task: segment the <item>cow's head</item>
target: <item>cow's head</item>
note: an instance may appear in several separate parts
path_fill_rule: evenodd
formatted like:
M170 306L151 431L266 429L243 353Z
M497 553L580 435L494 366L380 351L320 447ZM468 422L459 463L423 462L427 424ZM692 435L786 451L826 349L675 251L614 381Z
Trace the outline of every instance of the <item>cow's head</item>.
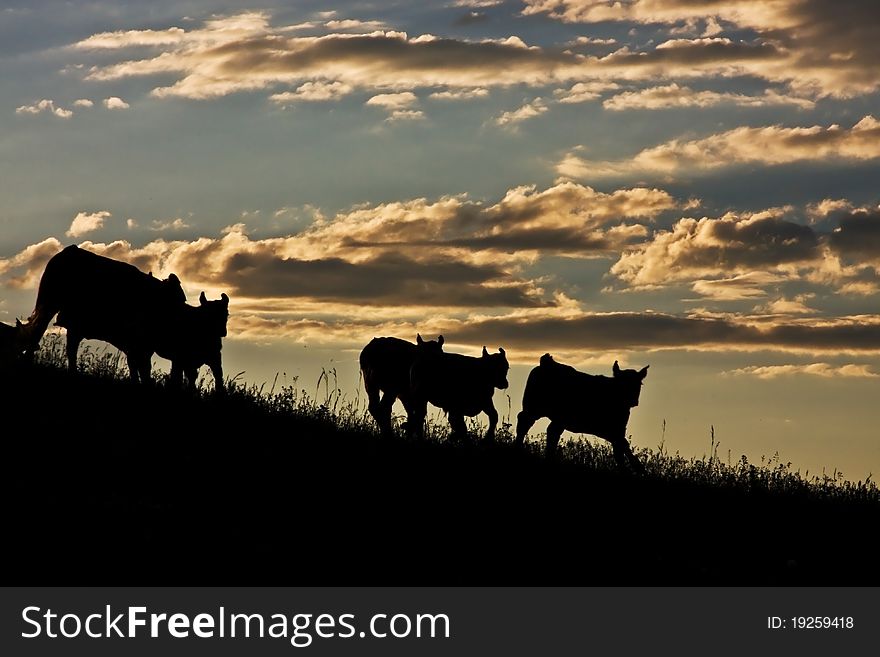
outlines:
M14 327L0 322L0 362L11 361L19 359L26 351L29 344L25 330L25 326L17 319Z
M417 348L420 356L434 355L442 353L442 347L444 343L444 339L442 335L438 336L438 339L433 341L425 341L420 334L417 334Z
M614 380L620 383L622 390L625 402L628 407L634 407L638 406L641 387L642 387L649 365L637 371L632 369L621 370L616 360L612 368Z
M499 352L495 354L489 354L485 346L483 346L482 353L482 361L485 365L490 375L490 379L494 387L502 390L508 388L509 384L507 379L507 375L509 370L509 364L506 358L506 354L504 349L499 346Z
M204 291L202 291L199 298L201 313L202 311L205 323L212 335L219 337L225 337L227 334L227 322L229 314L228 310L229 298L224 292L220 300L210 301L206 298Z
M163 300L169 303L186 303L186 297L179 279L175 274L171 273L168 277L160 282L163 298ZM152 278L152 271L150 275Z

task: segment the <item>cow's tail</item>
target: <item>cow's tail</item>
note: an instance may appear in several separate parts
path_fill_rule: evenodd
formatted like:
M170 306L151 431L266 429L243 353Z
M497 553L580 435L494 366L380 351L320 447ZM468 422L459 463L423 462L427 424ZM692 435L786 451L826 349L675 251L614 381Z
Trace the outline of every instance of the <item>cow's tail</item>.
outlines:
M374 365L370 352L370 345L361 352L359 359L359 363L365 389L370 399L379 393Z
M62 294L66 274L64 270L66 261L77 247L71 245L51 258L47 264L40 281L35 306L33 311L21 328L27 351L32 354L37 348L52 319L60 310Z

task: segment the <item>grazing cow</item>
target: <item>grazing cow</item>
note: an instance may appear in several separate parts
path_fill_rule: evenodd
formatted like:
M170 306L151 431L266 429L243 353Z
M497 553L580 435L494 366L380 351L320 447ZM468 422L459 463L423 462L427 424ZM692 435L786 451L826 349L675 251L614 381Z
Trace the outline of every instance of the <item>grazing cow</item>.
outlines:
M648 365L641 370L621 370L616 360L613 366L613 377L591 375L577 371L573 367L555 362L549 353L540 358L540 364L530 372L523 395L522 410L518 415L516 441L521 446L529 429L539 418L546 417L551 421L547 429L546 451L548 456L554 455L563 430L595 435L611 442L617 463L624 468L627 462L636 471L643 472L643 466L632 452L626 437L626 430L631 408L638 406L641 387L647 374Z
M26 339L28 353L33 354L52 318L57 314L57 325L67 328L67 355L70 368L75 371L78 346L83 339L97 339L111 343L126 355L132 380L150 381L151 361L158 335L166 330L169 319L185 305L185 295L178 278L173 274L163 281L142 272L132 265L101 256L71 245L50 259L41 278L34 311L22 329Z
M424 341L419 333L416 344L394 337L375 337L362 351L359 358L360 366L369 402L368 409L375 420L382 434L388 436L392 435L391 415L393 405L396 399L400 399L407 413L407 433L417 432L416 425L412 423L413 402L410 387L410 370L418 353L441 353L444 340L442 335L435 341Z
M222 340L227 334L227 326L229 297L223 292L220 300L208 301L203 291L199 297L200 305L196 307L184 304L169 313L168 321L157 332L155 351L159 356L172 361L170 377L172 383L179 385L184 374L190 388L194 390L199 367L207 364L213 373L216 394L224 393L223 375L221 358Z
M411 378L420 428L423 424L428 402L442 409L447 413L453 437L463 437L466 433L465 416L473 417L484 411L488 417L489 423L485 438L493 441L498 419L498 414L493 404L494 388L505 390L508 386L507 375L509 368L504 349L500 347L498 353L489 355L484 345L481 358L449 353L433 354L420 353L413 365L411 372Z

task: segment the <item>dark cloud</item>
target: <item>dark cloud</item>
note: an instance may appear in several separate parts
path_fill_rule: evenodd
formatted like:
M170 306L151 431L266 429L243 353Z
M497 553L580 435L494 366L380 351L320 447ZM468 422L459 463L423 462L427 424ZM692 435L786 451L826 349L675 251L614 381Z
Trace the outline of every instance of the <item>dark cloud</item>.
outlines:
M385 253L363 262L351 262L338 258L307 260L281 257L267 249L254 253L236 253L222 259L222 267L214 270L211 277L217 286L230 286L232 293L253 298L301 298L332 302L355 302L373 305L532 307L545 305L536 289L527 282L513 278L508 272L494 266L470 264L449 259L437 259L418 262L399 254ZM198 259L185 261L187 268L180 275L204 279L204 272L198 271ZM192 262L193 271L187 271Z
M854 260L863 259L876 260L880 259L880 210L862 210L852 212L840 217L838 227L829 234L828 241L832 251L842 257Z
M617 350L674 348L683 349L728 349L816 351L880 351L880 318L876 317L815 324L800 323L782 324L749 324L733 319L677 316L657 313L612 313L566 317L518 318L514 317L494 318L441 328L449 341L469 343L489 343L542 352L552 348L579 350Z

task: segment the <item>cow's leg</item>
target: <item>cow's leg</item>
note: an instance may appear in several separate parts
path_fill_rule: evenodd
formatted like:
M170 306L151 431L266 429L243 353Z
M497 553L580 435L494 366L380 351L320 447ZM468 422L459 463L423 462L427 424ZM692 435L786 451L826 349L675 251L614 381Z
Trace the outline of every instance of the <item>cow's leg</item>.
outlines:
M490 399L488 407L484 411L488 417L489 423L485 436L485 440L488 442L494 441L496 429L498 421L498 413Z
M384 433L384 429L381 412L382 407L381 400L381 391L377 384L373 379L369 372L364 371L364 384L368 399L368 411L374 419L381 432Z
M401 393L399 398L404 407L407 418L403 426L404 432L409 436L412 431L410 427L415 423L419 423L420 427L424 422L424 417L426 414L426 406L421 415L421 420L416 419L419 414L418 409L418 405L413 399L412 395L408 393ZM388 412L389 414L389 430L390 428L390 416L391 408L389 404ZM393 404L393 399L391 403Z
M123 351L123 353L126 357L130 378L133 383L138 383L139 379L139 364L136 355L129 351Z
M454 439L462 439L466 437L467 431L463 414L457 414L450 412L448 415L448 419L451 429L451 437Z
M407 424L407 437L420 439L424 437L424 430L427 412L427 400L409 398L406 403L409 407L407 410L408 417Z
M152 384L152 361L152 355L148 353L138 355L136 360L138 373L142 384L147 385Z
M67 335L66 351L69 369L72 373L77 371L77 355L79 346L83 338L82 336L74 332L68 330Z
M211 359L207 364L211 370L213 375L215 386L215 395L219 396L225 393L221 356L218 353L216 357ZM196 366L192 381L192 385L195 386L195 378L198 368Z
M625 428L622 432L616 433L614 438L611 441L616 463L620 468L624 469L629 465L635 472L640 474L644 473L644 466L633 453L629 444L625 436Z
M169 377L169 382L172 387L179 388L183 386L183 368L179 361L172 360L172 362Z
M516 438L516 444L519 448L523 446L525 437L530 429L537 420L538 418L529 414L523 410L517 415Z
M557 449L564 427L560 423L551 421L547 428L546 435L546 456L549 458L555 458L557 453Z
M196 392L196 385L198 377L198 367L188 367L184 369L184 376L185 376L188 389L192 392Z

